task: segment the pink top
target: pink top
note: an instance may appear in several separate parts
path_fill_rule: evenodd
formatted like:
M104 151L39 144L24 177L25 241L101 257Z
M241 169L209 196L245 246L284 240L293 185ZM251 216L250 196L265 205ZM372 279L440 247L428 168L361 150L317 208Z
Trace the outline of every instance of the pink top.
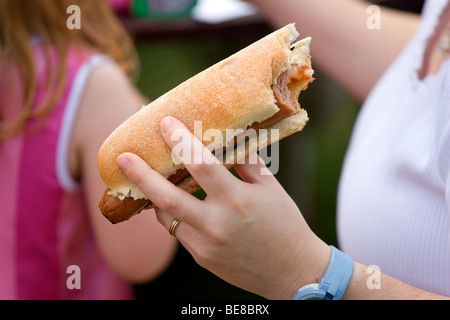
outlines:
M95 68L106 61L105 57L71 49L67 58L67 83L62 97L50 115L44 126L40 127L41 121L31 120L26 125L27 131L41 128L37 133L27 134L23 133L0 143L0 299L123 299L132 298L130 285L113 273L99 254L91 228L82 190L77 182L73 180L67 167L67 156L71 133L84 87L90 75ZM2 119L14 119L18 108L23 105L24 97L11 91L9 83L20 83L16 69L11 65L6 65L0 75L0 95ZM34 46L35 59L38 79L38 90L33 109L38 108L48 90L45 85L48 76L44 51L37 40ZM52 63L56 64L57 54L52 51Z

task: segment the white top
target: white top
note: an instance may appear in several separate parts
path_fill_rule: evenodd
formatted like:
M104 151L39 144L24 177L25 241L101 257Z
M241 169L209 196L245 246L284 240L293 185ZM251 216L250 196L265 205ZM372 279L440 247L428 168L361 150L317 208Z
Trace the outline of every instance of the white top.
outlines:
M338 197L338 230L340 248L360 263L379 266L382 272L419 288L445 295L450 297L450 58L442 64L439 73L420 80L417 73L422 64L427 41L434 31L439 17L449 0L428 0L425 5L422 24L415 37L378 83L363 107L358 117L343 168Z

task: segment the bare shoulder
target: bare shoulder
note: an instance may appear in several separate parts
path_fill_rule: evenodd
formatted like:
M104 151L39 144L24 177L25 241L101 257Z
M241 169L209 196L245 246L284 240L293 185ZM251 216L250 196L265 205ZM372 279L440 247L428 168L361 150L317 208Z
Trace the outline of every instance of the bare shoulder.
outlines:
M80 159L88 157L92 158L103 142L107 137L115 128L141 108L146 102L121 68L112 61L108 61L95 69L92 73L87 81L78 110L77 119L76 118L69 154L69 166L73 176L79 178L82 173L80 169L82 165Z
M80 120L86 123L95 122L101 119L102 127L114 128L130 116L139 110L144 101L133 84L129 80L121 68L112 62L107 62L95 70L88 81L81 103L79 112Z

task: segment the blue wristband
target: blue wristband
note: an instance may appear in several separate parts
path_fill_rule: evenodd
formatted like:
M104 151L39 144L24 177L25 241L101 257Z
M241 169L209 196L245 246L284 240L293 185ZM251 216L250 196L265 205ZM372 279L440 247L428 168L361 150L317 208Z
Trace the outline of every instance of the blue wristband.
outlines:
M318 284L312 284L304 286L297 291L293 300L323 299L324 300L340 300L344 294L350 279L353 272L353 259L340 251L333 246L330 246L331 250L331 256L329 264L324 276Z

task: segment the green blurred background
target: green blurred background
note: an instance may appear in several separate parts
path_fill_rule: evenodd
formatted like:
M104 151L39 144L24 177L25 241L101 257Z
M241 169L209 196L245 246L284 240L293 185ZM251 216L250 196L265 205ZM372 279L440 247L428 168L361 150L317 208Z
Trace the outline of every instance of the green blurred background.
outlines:
M310 121L302 132L285 139L279 144L280 156L280 168L276 176L280 182L298 205L312 229L326 242L337 246L335 215L337 186L342 162L356 115L359 109L359 104L323 74L314 65L316 81L300 97L300 103L309 113ZM152 101L190 77L248 45L271 31L270 26L259 26L256 32L247 32L242 25L240 32L231 32L219 35L213 32L198 36L180 37L165 37L140 40L136 42L142 66L142 72L138 85L142 92ZM171 267L156 280L136 287L136 299L259 299L260 297L231 286L197 265L190 255L181 246ZM274 220L278 213L274 212Z

